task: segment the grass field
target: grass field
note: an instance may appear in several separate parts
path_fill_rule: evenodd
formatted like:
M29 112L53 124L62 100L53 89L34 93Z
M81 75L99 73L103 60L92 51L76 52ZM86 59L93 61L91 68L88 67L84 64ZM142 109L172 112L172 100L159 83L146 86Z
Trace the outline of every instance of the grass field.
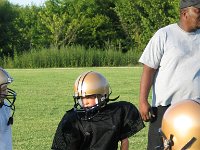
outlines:
M119 68L76 68L54 69L8 69L8 71L14 78L14 82L9 86L17 92L16 110L14 118L13 131L13 144L14 150L49 150L51 146L53 137L58 124L65 111L74 106L72 97L73 93L73 85L75 80L82 72L91 70L100 72L107 78L111 86L113 92L110 98L113 98L120 95L120 100L125 100L129 101L133 103L138 107L139 88L139 83L141 72L141 68L125 67ZM146 146L147 140L147 128L148 124L146 124L146 127L134 136L130 138L130 150L144 150Z

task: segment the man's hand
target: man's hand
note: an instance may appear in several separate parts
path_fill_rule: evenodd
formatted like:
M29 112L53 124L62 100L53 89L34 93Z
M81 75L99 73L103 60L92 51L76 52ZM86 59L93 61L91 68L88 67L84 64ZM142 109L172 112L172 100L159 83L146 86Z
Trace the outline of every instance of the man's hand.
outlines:
M151 120L152 120L153 117L155 117L155 114L154 114L150 105L147 101L142 101L144 102L140 102L139 106L139 110L142 118L144 120L142 121L149 122Z

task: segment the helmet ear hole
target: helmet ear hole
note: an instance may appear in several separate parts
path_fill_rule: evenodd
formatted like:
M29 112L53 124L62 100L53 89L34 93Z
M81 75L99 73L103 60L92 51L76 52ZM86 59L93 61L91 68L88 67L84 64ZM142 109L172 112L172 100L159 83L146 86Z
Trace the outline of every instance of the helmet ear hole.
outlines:
M101 103L103 101L105 101L105 97L102 97L101 99Z
M98 95L97 97L98 101L98 105L100 108L105 106L107 102L106 100L106 96Z

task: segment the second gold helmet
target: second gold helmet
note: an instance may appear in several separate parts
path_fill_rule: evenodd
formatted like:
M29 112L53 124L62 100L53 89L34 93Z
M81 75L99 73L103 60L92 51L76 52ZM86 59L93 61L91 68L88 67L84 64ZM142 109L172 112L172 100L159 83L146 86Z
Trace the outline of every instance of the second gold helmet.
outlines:
M168 108L165 113L162 120L161 130L160 131L163 136L164 142L164 149L167 150L192 150L196 150L200 149L200 104L196 101L192 100L188 99L190 100L184 100L173 105Z

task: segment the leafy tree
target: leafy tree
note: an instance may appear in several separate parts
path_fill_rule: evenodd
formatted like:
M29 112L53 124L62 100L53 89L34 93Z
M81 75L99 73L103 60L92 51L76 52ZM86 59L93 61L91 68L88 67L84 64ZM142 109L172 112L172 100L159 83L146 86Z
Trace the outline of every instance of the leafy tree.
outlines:
M6 0L1 0L0 3L0 58L3 58L3 56L9 56L7 55L13 56L14 52L14 45L16 29L14 27L13 22L15 18L17 15L16 11L12 8L12 5Z
M107 42L110 41L110 43L117 44L123 39L127 37L126 36L121 28L118 16L114 10L115 5L114 0L74 0L70 1L66 0L47 0L44 9L38 14L41 18L43 25L48 29L50 34L49 37L52 42L53 46L59 47L65 45L77 44L86 46L87 47L97 47L104 48Z
M46 28L47 32L48 38L51 44L56 47L60 47L64 41L65 40L64 36L67 28L67 24L69 21L70 16L65 12L61 1L57 0L49 0L44 4L46 5L39 13L39 17L43 26Z
M166 25L177 21L178 16L177 1L169 0L164 1L162 0L144 0L146 1L140 0L118 0L116 6L115 10L120 18L121 24L124 30L130 38L134 41L135 45L135 47L139 48L140 50L144 48L144 47L147 43L154 32L160 28Z
M12 5L6 0L0 0L0 57L7 56L13 56L15 51L18 53L41 47L49 48L51 45L59 49L62 46L77 45L81 45L85 47L94 47L103 49L107 49L111 48L117 50L121 50L125 52L131 48L133 48L140 53L147 43L154 32L161 27L177 21L179 8L178 6L179 0L168 0L164 1L158 0L82 0L47 0L43 6L28 6L24 7L16 5Z
M37 7L33 5L32 6L20 7L18 5L17 9L18 8L19 15L15 20L15 27L18 31L18 36L17 40L18 42L16 44L17 50L23 51L27 51L34 48L44 46L47 44L48 39L46 35L46 31L44 27L42 25L40 21L38 16L38 12L42 9L41 7Z

